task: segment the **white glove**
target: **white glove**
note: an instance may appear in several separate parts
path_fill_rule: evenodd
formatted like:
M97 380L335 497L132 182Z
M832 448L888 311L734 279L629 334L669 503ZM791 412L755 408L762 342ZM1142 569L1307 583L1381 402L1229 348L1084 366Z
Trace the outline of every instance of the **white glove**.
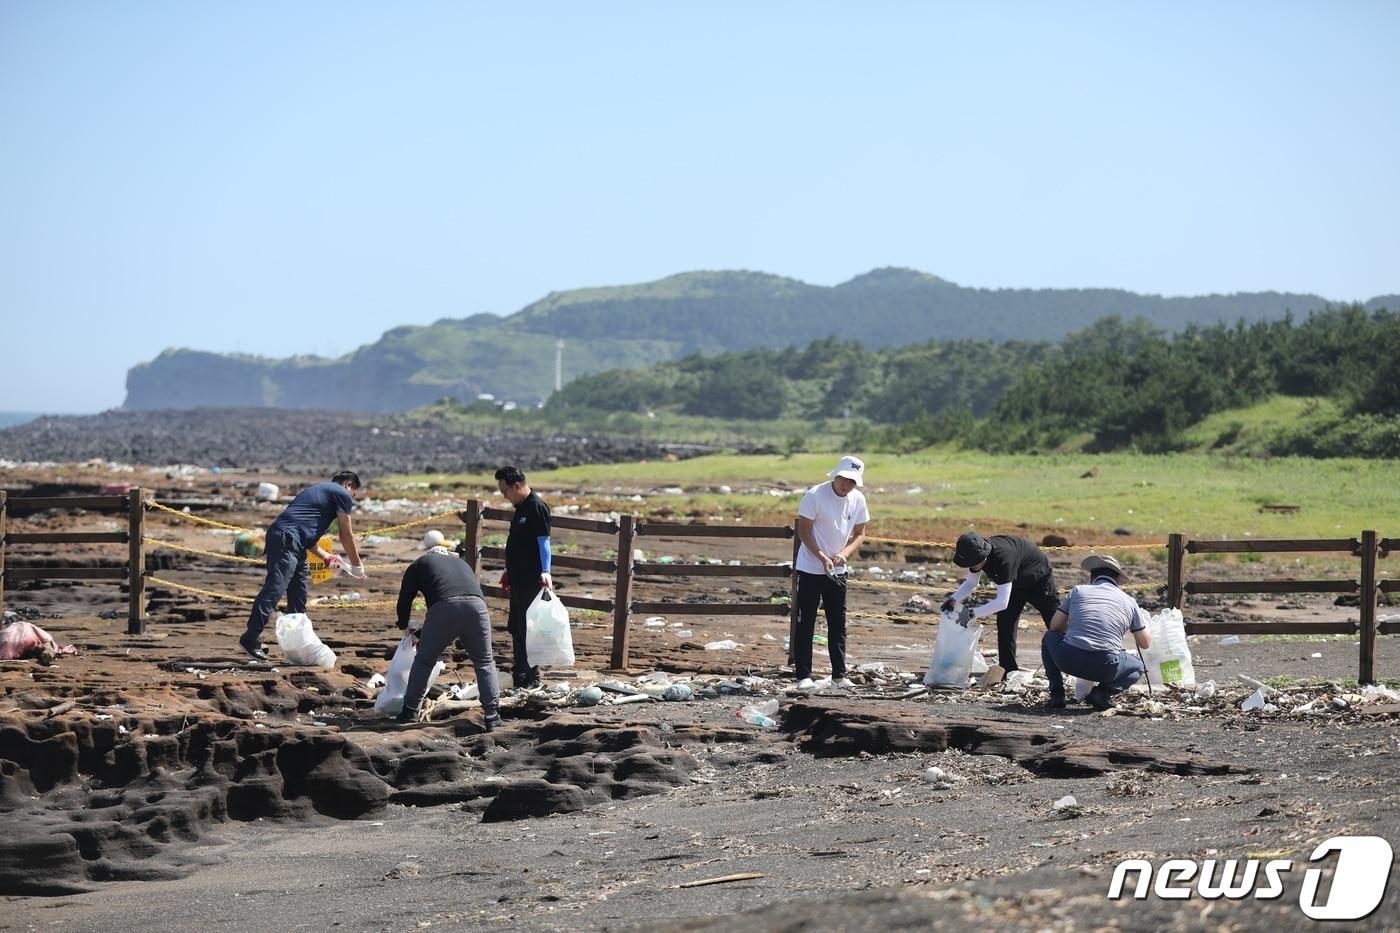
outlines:
M362 564L354 564L347 567L345 571L348 575L356 579L366 579L367 573Z

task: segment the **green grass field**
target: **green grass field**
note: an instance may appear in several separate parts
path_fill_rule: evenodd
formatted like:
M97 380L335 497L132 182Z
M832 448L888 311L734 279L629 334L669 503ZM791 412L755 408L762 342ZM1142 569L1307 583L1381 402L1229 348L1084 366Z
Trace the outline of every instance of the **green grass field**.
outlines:
M1060 528L1078 537L1112 535L1115 528L1129 528L1136 538L1161 538L1176 530L1194 537L1350 537L1369 527L1385 536L1400 537L1400 494L1396 490L1397 471L1394 462L1304 458L1246 459L1203 454L1141 455L1136 454L1015 456L933 448L909 455L871 454L867 458L867 492L877 533L898 536L902 528L974 526L1002 530L1025 524L1037 535ZM836 458L830 454L798 454L791 457L719 455L680 461L581 466L534 474L531 480L543 489L580 489L605 496L620 487L630 493L677 485L687 492L682 496L649 496L648 507L664 505L707 513L764 516L794 512L799 491L777 498L767 491L781 484L798 489L823 480ZM484 491L495 485L488 474L402 477L399 481ZM1292 514L1260 511L1265 504L1297 505L1300 510ZM735 494L721 495L705 487L732 486Z

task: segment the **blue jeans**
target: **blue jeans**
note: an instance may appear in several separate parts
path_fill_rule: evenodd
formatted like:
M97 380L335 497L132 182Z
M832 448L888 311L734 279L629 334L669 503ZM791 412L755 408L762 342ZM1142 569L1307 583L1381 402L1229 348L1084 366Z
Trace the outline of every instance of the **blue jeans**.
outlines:
M263 586L255 599L246 631L241 641L247 644L256 644L280 598L285 594L288 613L305 613L309 587L309 576L306 551L292 536L275 525L268 530L265 541L265 550L267 573Z
M1065 632L1047 631L1042 639L1042 661L1047 675L1051 697L1063 698L1065 691L1063 677L1065 673L1099 684L1107 695L1111 695L1127 689L1137 682L1145 670L1139 658L1122 650L1090 650L1065 643Z

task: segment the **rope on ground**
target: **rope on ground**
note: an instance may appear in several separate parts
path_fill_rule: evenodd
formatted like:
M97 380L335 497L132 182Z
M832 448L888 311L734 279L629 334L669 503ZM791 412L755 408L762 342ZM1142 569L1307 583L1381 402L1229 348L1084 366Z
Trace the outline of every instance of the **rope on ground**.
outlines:
M155 576L151 576L146 579L151 584L155 584L216 599L239 602L247 604L252 604L256 600L252 598L212 591L179 583Z
M357 537L384 536L394 532L435 522L449 517L454 519L458 519L458 511L454 510L395 525L380 528L356 531Z
M265 560L260 559L220 553L203 549L180 544L155 538L147 537L145 540L147 544L157 548L167 548L212 558L248 564L263 565Z
M212 527L240 532L249 532L257 530L249 528L220 522L190 513L181 511L152 499L145 499L144 504L149 508L153 508L167 512L179 518Z
M1042 551L1092 551L1096 552L1138 550L1165 549L1167 545L1163 543L1123 543L1125 544L1096 545L1039 546ZM865 541L900 545L947 549L951 550L956 548L956 542L941 542L868 535Z
M211 527L238 532L251 532L259 530L221 522L178 510L152 499L146 499L144 505L169 513L179 518L188 520ZM457 518L458 512L453 510L395 525L357 531L357 537L378 536L386 536L395 532L439 521L448 518Z
M929 592L936 589L942 588L942 585L928 584L923 585L900 583L889 581L868 580L864 579L851 579L847 581L848 585L858 586L910 590L920 592Z
M155 538L147 537L146 542L155 548L167 548L211 558L261 566L265 564L265 558L253 558L216 552ZM365 570L379 570L397 567L405 566L412 561L402 561L391 563L364 564Z
M179 583L155 576L146 577L149 583L215 599L250 604L254 602L254 598L214 591ZM312 600L307 605L320 608L330 606L346 609L385 609L397 607L397 600L347 601L322 597L324 601Z

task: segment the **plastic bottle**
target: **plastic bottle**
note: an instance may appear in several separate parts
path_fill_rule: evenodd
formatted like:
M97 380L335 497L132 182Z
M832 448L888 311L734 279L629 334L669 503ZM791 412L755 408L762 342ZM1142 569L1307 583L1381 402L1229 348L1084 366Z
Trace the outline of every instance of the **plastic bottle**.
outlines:
M770 728L776 726L775 721L770 717L778 711L779 705L778 700L769 700L762 703L747 705L736 711L736 716L761 728Z

